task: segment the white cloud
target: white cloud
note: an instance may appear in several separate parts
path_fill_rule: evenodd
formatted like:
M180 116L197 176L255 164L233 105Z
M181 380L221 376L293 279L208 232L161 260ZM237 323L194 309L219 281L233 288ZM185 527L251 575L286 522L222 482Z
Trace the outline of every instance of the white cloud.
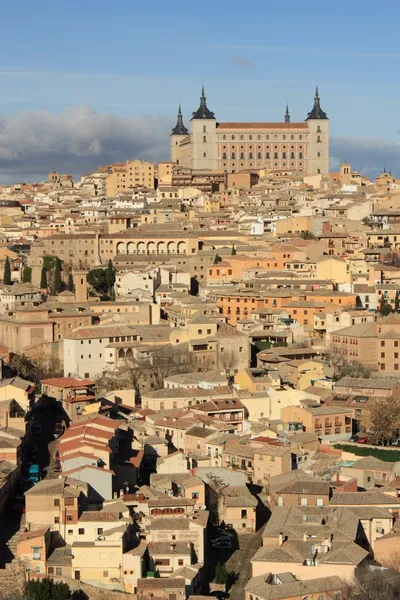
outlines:
M147 116L132 118L98 113L88 106L72 107L57 115L47 111L23 112L11 117L0 117L0 182L6 183L17 180L41 180L53 165L62 172L69 172L76 175L103 164L138 157L151 160L166 160L169 155L169 132L174 123L166 119Z
M46 111L26 111L11 117L0 117L0 183L8 183L18 181L39 181L44 179L50 169L54 167L61 172L68 172L76 177L103 164L107 164L131 158L140 158L153 161L167 160L169 156L169 135L175 119L147 116L131 118L99 113L89 106L70 107L59 115ZM352 164L353 168L373 177L385 167L400 176L400 145L394 142L379 140L332 137L330 150L332 170L337 170L340 163L346 160Z

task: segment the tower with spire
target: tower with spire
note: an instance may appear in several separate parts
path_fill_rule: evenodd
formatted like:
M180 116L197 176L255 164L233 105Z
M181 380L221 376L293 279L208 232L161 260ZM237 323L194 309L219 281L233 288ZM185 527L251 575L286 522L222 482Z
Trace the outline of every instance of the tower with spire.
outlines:
M326 175L329 171L329 121L327 115L322 108L318 87L316 89L312 108L305 119L293 121L287 103L283 122L275 123L271 122L266 114L264 119L256 122L217 122L213 111L208 107L204 86L202 86L198 107L192 114L190 121L190 134L184 124L181 107L179 106L176 124L171 133L171 159L174 164L200 172L208 173L216 170L228 173L256 171L260 169L266 170L301 171L309 175Z
M199 108L192 113L191 124L192 158L192 168L196 170L213 170L218 168L216 134L217 124L214 113L208 108L204 88L202 85Z
M317 85L314 100L314 104L312 109L308 114L306 120L308 128L308 146L307 169L308 174L327 174L329 171L329 120L326 113L322 110L321 105L319 91Z
M176 124L172 131L170 138L171 156L171 161L178 164L180 159L178 150L180 145L181 140L185 137L189 135L189 132L185 126L183 122L182 110L181 109L181 105L179 102L179 105Z

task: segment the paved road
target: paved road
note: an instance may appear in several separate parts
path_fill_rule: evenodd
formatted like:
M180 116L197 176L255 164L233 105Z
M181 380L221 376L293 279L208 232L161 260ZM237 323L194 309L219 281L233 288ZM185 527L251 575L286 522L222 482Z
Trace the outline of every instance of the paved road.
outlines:
M251 564L250 560L261 545L263 526L256 534L239 535L238 538L239 548L230 556L226 563L226 567L229 573L236 573L236 579L229 590L231 600L243 600L245 596L244 589L251 576Z

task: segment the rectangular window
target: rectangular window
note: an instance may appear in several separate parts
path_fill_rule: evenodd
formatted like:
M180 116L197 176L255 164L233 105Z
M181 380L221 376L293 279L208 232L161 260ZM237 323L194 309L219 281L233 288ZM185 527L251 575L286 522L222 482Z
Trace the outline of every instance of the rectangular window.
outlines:
M85 529L83 528L79 528L78 530L78 534L80 535L84 535L85 533Z

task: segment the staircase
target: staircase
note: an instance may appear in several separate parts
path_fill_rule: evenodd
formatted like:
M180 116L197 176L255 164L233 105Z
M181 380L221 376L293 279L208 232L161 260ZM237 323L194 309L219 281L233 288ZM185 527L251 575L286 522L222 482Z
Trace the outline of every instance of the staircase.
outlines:
M5 555L5 564L15 565L17 561L16 554L17 556L17 548L18 542L25 529L25 514L22 514L21 519L19 524L12 520L5 523L3 527L3 533L2 537L7 540L5 546L6 544Z

